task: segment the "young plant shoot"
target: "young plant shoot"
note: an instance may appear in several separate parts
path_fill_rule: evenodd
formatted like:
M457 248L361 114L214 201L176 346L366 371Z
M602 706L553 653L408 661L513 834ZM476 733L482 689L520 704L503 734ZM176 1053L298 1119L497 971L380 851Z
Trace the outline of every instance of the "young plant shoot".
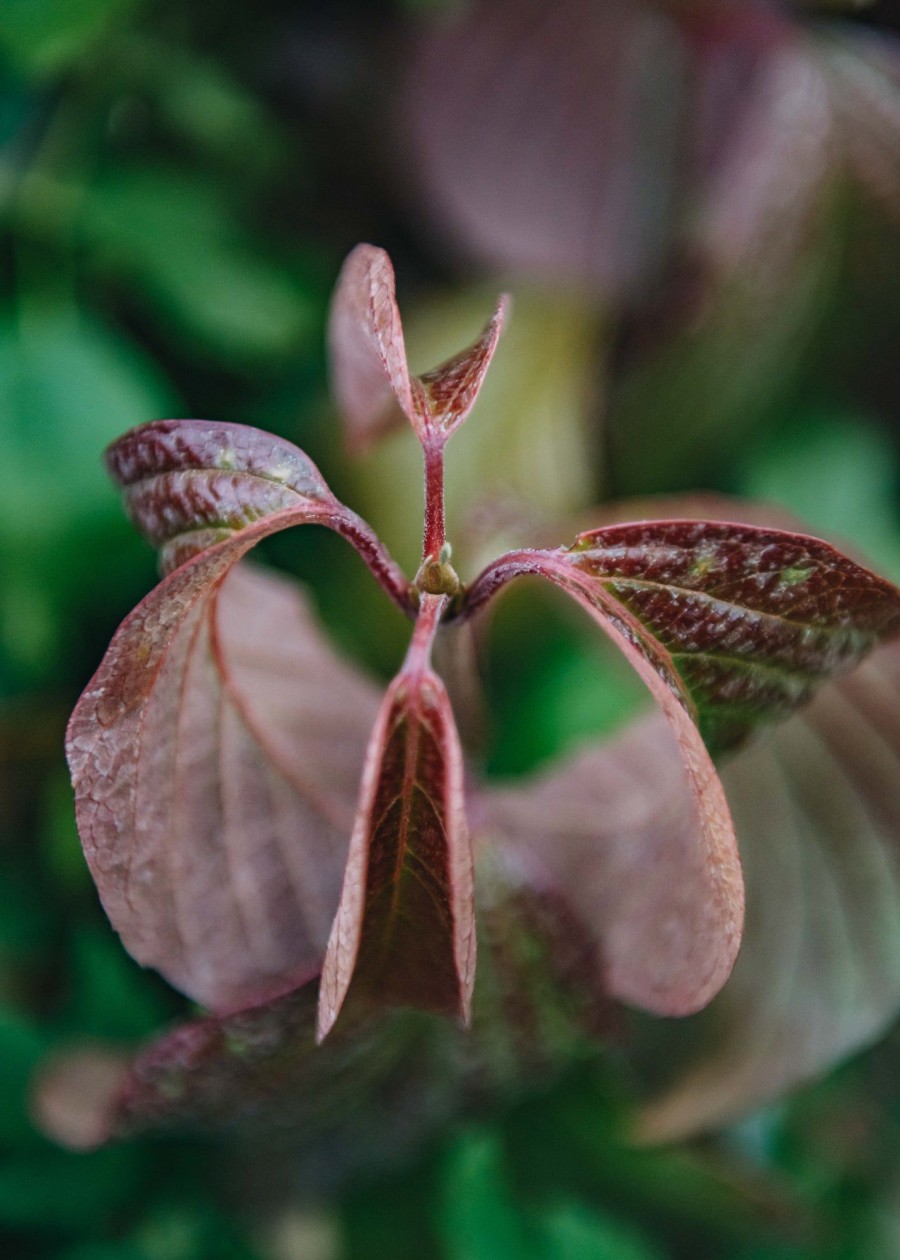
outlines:
M858 664L878 643L900 632L900 591L817 538L754 525L691 519L645 520L590 530L555 548L516 550L500 556L473 578L456 572L444 509L444 459L449 440L470 414L503 329L505 299L473 345L421 377L409 372L390 261L382 250L362 244L347 258L335 294L329 330L335 392L351 448L362 450L398 421L411 423L425 458L425 506L421 563L413 578L403 574L367 523L335 498L310 458L289 442L249 427L198 420L163 420L132 430L111 446L106 459L134 523L159 552L164 579L124 621L71 717L67 744L85 853L107 913L133 956L220 1017L275 1001L318 980L317 1039L323 1041L352 1005L365 1018L380 1007L415 1007L468 1022L476 973L475 856L503 828L529 870L555 870L556 889L596 944L606 994L655 1013L682 1016L707 1005L727 980L741 941L744 895L735 829L713 757L733 752L761 726L787 717L827 679ZM598 798L596 777L536 810L533 786L489 792L466 763L446 687L432 664L433 643L482 611L513 580L531 574L563 590L615 642L649 688L675 741L685 788L677 808L662 807L615 849L612 801ZM256 543L274 532L309 523L332 529L355 548L387 596L412 622L408 653L384 695L322 640L298 591L240 562ZM580 865L565 876L566 846L577 841ZM595 908L589 865L605 873ZM546 860L539 831L557 846Z

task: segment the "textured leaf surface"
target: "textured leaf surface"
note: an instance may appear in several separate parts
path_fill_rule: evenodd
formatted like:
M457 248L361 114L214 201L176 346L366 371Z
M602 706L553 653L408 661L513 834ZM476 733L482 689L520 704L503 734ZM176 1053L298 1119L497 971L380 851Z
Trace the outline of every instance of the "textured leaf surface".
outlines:
M294 986L318 970L334 911L368 730L377 708L377 692L326 646L300 594L275 577L231 567L267 527L264 521L188 562L162 582L124 622L71 718L67 747L82 842L104 906L130 952L197 1000L216 1009L233 1009Z
M894 586L846 558L826 543L803 535L721 522L671 521L615 526L581 535L570 553L571 560L632 614L664 650L696 707L707 742L718 748L739 743L758 723L778 719L805 700L821 680L858 662L880 639L900 631L900 594Z
M645 1137L667 1141L698 1130L716 1127L749 1108L769 1100L869 1043L896 1017L900 1006L900 649L894 644L882 647L850 675L825 686L806 709L738 755L722 771L734 817L746 873L748 906L745 943L731 979L706 1013L679 1026L652 1029L650 1047L658 1093L642 1118ZM674 1074L658 1068L673 1061L681 1066Z
M334 392L344 423L350 448L363 450L405 415L423 442L431 435L443 441L462 423L472 409L500 336L506 303L503 298L481 335L471 346L421 377L411 376L407 362L400 311L397 305L393 267L385 251L366 244L357 246L347 258L338 281L331 310L329 336Z
M264 535L296 524L317 523L330 527L352 543L391 598L404 610L409 610L408 583L365 522L336 499L311 460L290 442L249 426L195 420L161 420L132 430L110 446L105 459L112 478L125 492L125 503L135 525L160 552L163 572L171 571L189 558L246 530L247 548Z
M413 1005L468 1020L475 965L475 946L472 857L465 814L462 755L446 689L428 663L429 644L446 599L426 594L408 661L386 693L369 745L341 899L323 968L318 1033L320 1040L329 1032L351 987L379 1005Z

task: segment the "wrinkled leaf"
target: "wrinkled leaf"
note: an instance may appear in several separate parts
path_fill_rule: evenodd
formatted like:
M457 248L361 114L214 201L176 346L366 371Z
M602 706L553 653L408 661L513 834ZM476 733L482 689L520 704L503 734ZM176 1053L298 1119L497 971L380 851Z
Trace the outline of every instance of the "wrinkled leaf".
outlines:
M653 1070L658 1092L642 1118L641 1133L650 1140L673 1140L687 1133L718 1126L752 1106L766 1102L873 1040L896 1017L900 1004L900 793L900 732L900 648L892 644L879 649L851 675L825 686L805 710L735 757L722 771L736 826L747 880L747 920L744 947L730 981L706 1013L679 1026L651 1029L650 1053L656 1065L679 1063L675 1072Z
M407 361L392 264L385 251L366 244L357 246L346 259L334 293L329 330L329 339L335 395L351 448L363 450L405 414L424 445L434 439L441 445L467 417L475 401L499 339L506 304L503 298L479 338L468 348L419 378L411 376Z
M313 462L292 443L248 426L195 420L162 420L130 431L110 446L105 457L110 475L125 492L125 504L136 526L160 552L163 571L170 571L207 549L241 534L244 552L264 535L296 524L319 523L335 530L352 543L390 596L405 610L409 609L408 584L366 524L336 500Z
M718 750L741 742L757 723L776 720L807 699L816 685L829 675L856 663L881 639L900 631L900 592L889 583L851 561L824 542L798 534L717 522L669 521L609 527L581 535L569 555L580 570L598 580L606 592L623 605L664 650L695 705L707 743Z
M245 1005L306 980L320 964L335 907L368 729L377 707L376 692L326 646L299 592L266 575L230 568L266 527L265 520L175 571L125 620L71 718L67 747L82 842L104 906L130 952L198 1000L219 1010Z
M408 1005L456 1016L468 1023L475 969L475 943L472 856L465 813L462 755L447 691L429 665L428 651L446 597L425 596L407 663L387 691L367 750L357 817L351 840L342 894L323 969L318 1030L320 1040L328 1034L351 987L379 1005Z

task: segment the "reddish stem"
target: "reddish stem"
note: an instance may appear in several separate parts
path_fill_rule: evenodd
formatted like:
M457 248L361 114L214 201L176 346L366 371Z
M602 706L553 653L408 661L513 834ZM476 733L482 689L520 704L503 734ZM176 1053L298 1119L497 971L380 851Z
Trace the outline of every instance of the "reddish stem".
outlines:
M428 440L422 443L425 462L425 509L423 551L423 561L429 558L437 558L446 541L444 507L444 443L430 435Z

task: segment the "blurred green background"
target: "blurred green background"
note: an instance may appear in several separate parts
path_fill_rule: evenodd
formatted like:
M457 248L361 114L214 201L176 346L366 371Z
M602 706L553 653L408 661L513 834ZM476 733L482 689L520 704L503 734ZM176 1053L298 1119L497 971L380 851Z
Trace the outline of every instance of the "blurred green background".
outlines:
M455 5L436 0L340 0L332 5L271 0L4 0L0 6L0 913L0 1254L13 1260L351 1260L433 1256L448 1260L688 1260L875 1260L900 1254L900 1029L823 1080L715 1135L675 1149L634 1150L622 1135L633 1081L615 1044L528 1096L481 1103L402 1157L343 1176L326 1146L292 1163L263 1144L251 1158L202 1140L148 1139L81 1156L58 1149L29 1120L29 1079L43 1055L75 1038L133 1044L187 1013L189 1004L125 956L99 908L75 832L62 746L65 719L119 621L155 581L154 557L129 527L101 468L101 449L124 429L155 417L189 415L241 421L282 433L310 452L338 494L369 515L407 566L417 561L419 497L415 449L403 435L358 468L347 465L328 395L323 333L329 293L344 254L360 239L387 246L395 260L415 368L449 355L479 326L501 284L514 293L515 318L488 396L450 457L451 534L471 567L489 541L529 529L574 531L596 500L704 488L783 503L817 529L848 541L900 579L897 469L900 306L900 73L871 89L888 122L876 138L872 191L833 160L811 197L818 217L793 239L763 216L749 249L708 253L702 213L672 236L672 263L615 292L462 249L435 209L436 186L417 185L405 136L421 85L408 88L413 37ZM620 725L640 701L640 689L557 603L527 592L501 609L485 661L494 715L486 757L493 774L518 775L554 753ZM314 532L271 539L264 558L311 581L324 619L344 648L387 677L401 654L404 629L341 545ZM809 3L779 17L839 65L846 37L900 28L895 6L884 2L843 23ZM694 308L677 285L699 253L703 300ZM774 179L788 203L804 172L779 155ZM763 284L771 250L782 287ZM636 141L620 161L641 164Z

